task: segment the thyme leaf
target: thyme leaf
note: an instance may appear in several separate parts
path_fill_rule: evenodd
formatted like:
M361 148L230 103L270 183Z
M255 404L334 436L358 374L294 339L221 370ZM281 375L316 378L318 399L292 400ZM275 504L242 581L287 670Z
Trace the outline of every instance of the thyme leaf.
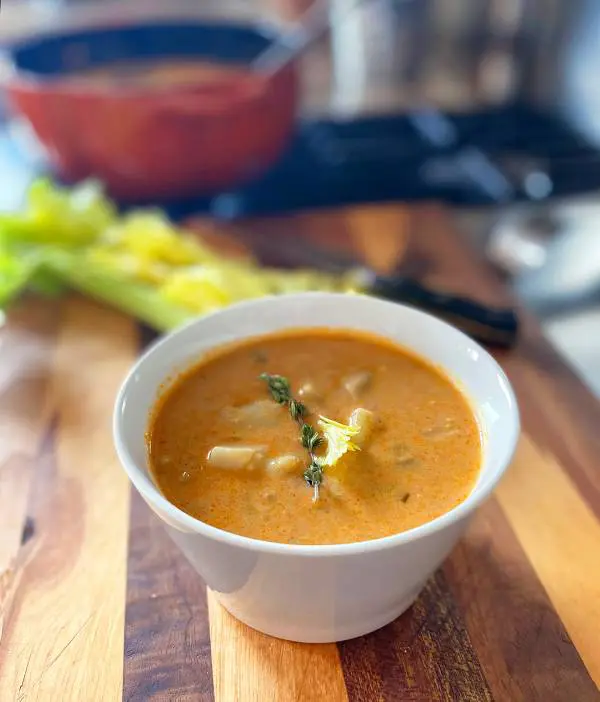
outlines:
M303 419L310 413L306 406L301 402L293 398L289 381L283 376L273 374L263 373L258 377L265 382L272 397L279 405L287 405L292 420L298 423L300 427L300 443L309 453L309 463L303 474L304 479L307 485L313 488L313 501L317 501L319 497L319 488L323 480L323 468L317 460L314 452L324 441L323 436Z

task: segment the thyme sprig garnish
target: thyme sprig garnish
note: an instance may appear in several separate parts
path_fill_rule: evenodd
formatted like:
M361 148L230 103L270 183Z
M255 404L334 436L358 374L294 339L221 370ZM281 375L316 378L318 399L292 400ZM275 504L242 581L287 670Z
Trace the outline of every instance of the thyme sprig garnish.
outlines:
M273 399L280 405L287 405L291 417L300 427L300 443L309 453L309 463L303 474L304 479L308 486L313 487L313 501L317 501L319 497L319 488L323 480L323 467L319 463L314 452L324 441L323 436L304 420L309 413L307 407L301 402L292 397L289 381L284 376L263 373L258 377L267 383L268 389Z

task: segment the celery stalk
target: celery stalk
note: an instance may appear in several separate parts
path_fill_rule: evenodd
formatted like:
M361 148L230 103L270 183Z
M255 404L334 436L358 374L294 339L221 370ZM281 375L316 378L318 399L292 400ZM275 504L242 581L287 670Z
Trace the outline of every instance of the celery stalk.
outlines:
M97 182L84 182L71 189L59 187L47 180L34 181L30 188L26 207L18 214L0 214L0 309L28 286L45 294L56 294L66 285L136 317L159 331L167 331L197 315L242 300L269 294L282 294L312 289L335 290L357 288L349 277L332 276L316 271L281 271L263 268L252 262L231 260L177 228L158 210L135 210L122 218Z
M0 309L4 308L24 290L30 283L36 272L39 268L41 259L38 255L25 253L18 255L13 255L10 251L0 248Z
M163 298L155 287L126 278L107 269L103 266L89 260L84 256L78 256L63 250L56 249L48 253L45 264L48 269L73 288L87 295L91 296L139 319L158 331L167 331L180 325L194 316L190 311Z

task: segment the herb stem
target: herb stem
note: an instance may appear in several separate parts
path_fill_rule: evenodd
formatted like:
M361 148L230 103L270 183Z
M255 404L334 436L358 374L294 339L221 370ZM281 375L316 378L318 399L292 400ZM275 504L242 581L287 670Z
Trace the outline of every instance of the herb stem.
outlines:
M319 499L319 488L323 480L323 468L318 462L314 451L323 443L324 439L310 424L306 423L305 418L309 413L307 407L301 402L292 397L290 383L284 376L263 373L258 377L266 382L271 396L279 405L287 405L291 418L300 426L300 443L308 451L310 462L303 474L304 479L307 485L313 488L313 503Z

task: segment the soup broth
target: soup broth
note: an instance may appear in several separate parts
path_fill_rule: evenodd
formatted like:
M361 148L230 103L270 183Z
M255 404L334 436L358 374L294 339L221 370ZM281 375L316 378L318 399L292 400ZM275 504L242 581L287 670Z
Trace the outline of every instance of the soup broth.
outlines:
M363 541L396 534L434 519L461 503L473 489L481 464L481 442L478 424L465 397L445 375L431 365L383 338L344 330L305 329L253 338L215 351L177 377L163 392L151 414L147 436L149 461L154 480L168 500L187 513L215 527L249 537L289 544L331 544ZM308 448L300 443L303 422L319 433L321 444L312 448L323 479L316 489L308 485L303 474L311 462ZM321 416L351 427L350 448L331 465L322 465L332 454L333 441L324 438L331 426ZM289 396L306 406L305 415L292 417L296 410L286 401L279 405L269 391L270 383L262 374L278 374L289 382Z
M72 75L72 79L106 87L112 86L154 88L194 85L198 86L224 83L253 75L241 65L221 63L208 60L176 59L158 59L154 60L125 61L112 63L80 71Z

